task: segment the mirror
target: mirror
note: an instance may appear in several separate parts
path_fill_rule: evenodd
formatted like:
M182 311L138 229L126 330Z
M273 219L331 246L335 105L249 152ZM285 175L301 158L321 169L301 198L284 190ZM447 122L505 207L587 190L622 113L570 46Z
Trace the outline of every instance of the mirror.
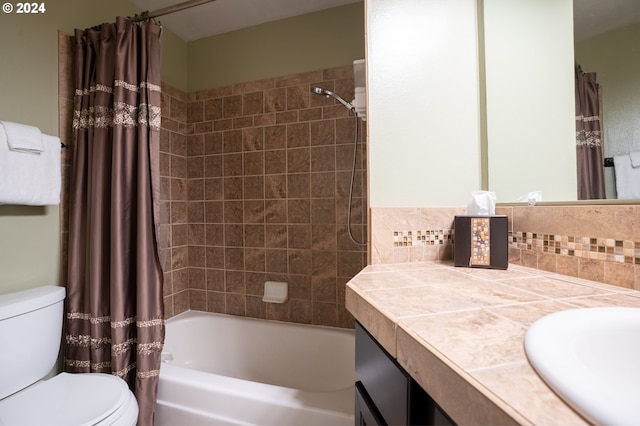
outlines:
M557 201L577 200L576 135L575 116L572 0L483 0L483 33L484 39L484 78L485 90L487 187L496 194L498 203L515 202L521 197L528 201L526 194L541 191L543 201Z
M486 166L488 189L496 192L500 203L516 202L519 196L528 192L542 190L543 201L560 202L577 201L577 183L575 125L574 64L579 63L585 72L597 72L603 95L604 157L628 153L631 149L640 150L640 47L637 42L640 38L640 3L636 0L558 0L554 1L524 0L513 2L505 0L484 0L483 16L486 105ZM615 182L612 167L605 167L607 198L615 198ZM613 53L625 60L623 64L614 62ZM597 45L602 53L590 53L593 45ZM636 42L623 41L622 35L633 38ZM603 61L608 68L602 68ZM614 33L610 31L622 27Z
M611 158L616 155L626 155L630 152L640 150L640 47L637 42L640 38L640 3L636 0L609 0L605 2L594 0L574 0L574 34L576 63L580 65L584 72L595 72L601 89L603 152L605 158ZM616 199L615 167L608 166L604 168L605 176L605 190L607 199Z

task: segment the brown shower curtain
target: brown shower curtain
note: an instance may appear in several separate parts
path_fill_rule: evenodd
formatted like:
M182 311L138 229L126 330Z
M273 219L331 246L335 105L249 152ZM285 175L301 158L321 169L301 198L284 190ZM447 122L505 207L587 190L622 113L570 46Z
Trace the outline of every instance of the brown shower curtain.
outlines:
M576 131L578 200L597 199L606 199L604 181L603 148L601 128L599 92L599 86L596 82L596 73L584 73L580 66L576 66L575 75Z
M162 290L162 272L157 250L159 177L160 83L160 26L150 20L139 25L119 16L115 22L75 33L74 47L75 104L73 122L72 169L70 175L68 271L66 323L65 370L69 372L98 372L114 374L124 379L135 394L140 408L139 425L152 425L164 332Z

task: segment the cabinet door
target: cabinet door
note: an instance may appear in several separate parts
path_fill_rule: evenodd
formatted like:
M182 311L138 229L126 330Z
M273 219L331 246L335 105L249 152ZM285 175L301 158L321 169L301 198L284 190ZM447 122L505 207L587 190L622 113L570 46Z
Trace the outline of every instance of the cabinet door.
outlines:
M358 381L356 385L356 425L450 425L454 424L423 389L379 344L360 324L356 322L356 373Z
M355 386L355 426L367 426L371 425L386 426L387 424L382 417L369 397L361 382L357 382Z
M391 425L409 425L409 406L410 376L402 369L361 325L356 323L356 375L370 399L385 420Z

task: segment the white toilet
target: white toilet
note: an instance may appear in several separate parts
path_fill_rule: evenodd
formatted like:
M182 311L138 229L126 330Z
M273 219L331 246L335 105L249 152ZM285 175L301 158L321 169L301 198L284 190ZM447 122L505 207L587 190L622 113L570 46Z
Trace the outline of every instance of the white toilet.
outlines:
M133 426L137 423L138 407L135 397L123 380L110 374L92 373L77 374L61 373L46 380L41 380L54 368L60 348L65 291L64 287L46 286L0 296L0 425L15 426L26 425L104 425Z

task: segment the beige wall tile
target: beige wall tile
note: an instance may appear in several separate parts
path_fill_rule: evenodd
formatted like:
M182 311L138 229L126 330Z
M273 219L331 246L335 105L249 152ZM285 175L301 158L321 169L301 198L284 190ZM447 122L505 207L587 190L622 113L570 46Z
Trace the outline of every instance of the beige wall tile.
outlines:
M365 266L365 248L353 245L346 236L346 202L338 201L338 191L347 192L355 121L348 118L348 111L334 101L311 94L310 83L322 85L348 98L353 90L351 65L328 70L293 75L185 94L168 86L162 98L167 107L161 138L165 147L162 165L167 200L166 218L173 231L165 240L170 249L172 314L189 306L216 312L317 324L353 327L353 318L343 304L345 283ZM261 301L263 282L268 279L287 281L290 285L290 300L282 305L268 305ZM366 208L366 198L362 196L363 178L360 170L356 184L357 199L353 203L353 231L360 237L366 225ZM336 138L345 139L342 152L349 158L339 158L335 146ZM193 294L177 297L188 288Z
M418 236L417 232L444 232L449 236L452 232L454 216L466 213L466 208L371 208L371 231L372 235L371 256L372 264L384 263L409 262L440 259L445 260L451 259L453 253L450 247L454 241L444 239L443 244L425 245L414 239L411 244L397 244L399 233L406 237L410 231L413 239ZM418 246L423 250L414 250Z
M509 230L509 263L589 279L629 288L638 288L637 269L640 262L640 221L640 206L630 205L600 205L596 206L499 206L495 213L507 215ZM435 259L450 260L453 244L439 245L435 255L433 246L425 246L416 250L416 244L397 244L406 236L408 230L433 229L439 226L445 227L455 214L464 214L463 209L456 209L373 208L371 212L371 229L372 235L371 263L413 262Z
M615 262L605 262L604 267L604 277L603 282L621 287L632 289L637 288L635 280L635 271L636 267L632 264L619 263Z

